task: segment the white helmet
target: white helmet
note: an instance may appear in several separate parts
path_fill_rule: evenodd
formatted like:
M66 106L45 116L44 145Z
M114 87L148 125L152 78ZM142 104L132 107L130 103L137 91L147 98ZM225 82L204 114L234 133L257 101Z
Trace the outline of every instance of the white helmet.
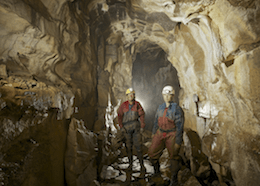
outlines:
M173 94L174 96L175 92L175 91L172 86L165 86L162 91L162 94Z

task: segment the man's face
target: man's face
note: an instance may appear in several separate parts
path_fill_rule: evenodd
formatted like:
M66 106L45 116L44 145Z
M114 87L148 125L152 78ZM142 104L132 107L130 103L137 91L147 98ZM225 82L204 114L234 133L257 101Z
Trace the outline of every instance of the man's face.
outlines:
M127 97L128 101L133 101L135 98L135 94L134 93L131 93L127 94Z
M173 99L174 95L172 94L163 94L163 98L165 102L165 103L169 103L169 102L173 101Z

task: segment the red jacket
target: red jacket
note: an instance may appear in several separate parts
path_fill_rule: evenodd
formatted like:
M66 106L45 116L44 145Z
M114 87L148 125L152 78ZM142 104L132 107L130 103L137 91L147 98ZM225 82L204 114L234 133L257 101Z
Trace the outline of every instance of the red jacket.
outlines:
M118 122L120 127L122 128L124 123L124 122L128 122L138 120L138 118L140 118L141 126L141 128L143 128L145 127L144 118L145 113L140 103L136 101L135 100L133 105L130 105L129 102L129 101L126 101L120 105L118 112ZM134 115L132 114L126 118L126 117L129 112L129 106L131 106L132 106L131 111L132 113L136 113ZM125 114L125 119L124 117Z

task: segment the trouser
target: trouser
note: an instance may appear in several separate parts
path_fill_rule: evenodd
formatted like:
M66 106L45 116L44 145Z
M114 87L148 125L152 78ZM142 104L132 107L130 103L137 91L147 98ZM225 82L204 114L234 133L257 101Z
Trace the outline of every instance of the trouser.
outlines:
M170 186L177 186L178 184L178 179L177 174L178 176L178 171L179 171L181 167L180 164L180 157L178 156L174 156L173 159L170 160L170 165L171 163L170 167L171 175L171 181Z
M174 155L178 153L174 152L178 149L174 149L175 139L175 131L166 133L159 130L158 129L152 140L152 142L150 148L148 149L148 153L151 162L154 167L155 171L155 173L158 173L159 169L159 159L162 154L164 149L167 148L168 154L169 154L170 164L170 168L171 174L172 172L171 180L176 179L177 181L177 174L180 168L179 161L180 163L180 159L179 156Z
M133 156L132 158L133 152L132 154L133 146L134 145L137 152L137 156L139 160L141 167L144 167L143 164L142 144L142 138L140 132L140 124L137 120L137 122L134 122L124 125L125 130L124 137L125 135L126 144L127 156L128 154L129 162L129 163L131 167L133 162Z
M159 130L158 129L154 136L152 140L152 142L150 147L148 150L148 154L151 160L152 159L159 160L159 159L162 154L164 149L167 148L169 154L169 158L172 159L175 153L174 154L175 134L176 133L175 131L166 133Z

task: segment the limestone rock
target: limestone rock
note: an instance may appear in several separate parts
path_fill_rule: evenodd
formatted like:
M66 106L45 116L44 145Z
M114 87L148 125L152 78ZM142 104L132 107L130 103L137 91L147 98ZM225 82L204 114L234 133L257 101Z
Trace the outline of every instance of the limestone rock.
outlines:
M97 164L96 160L97 152L97 137L92 133L85 128L84 123L73 118L69 126L67 142L67 147L65 155L65 163L66 181L69 186L82 186L88 183L93 183L97 178Z
M107 94L111 95L112 104L116 105L118 100L125 101L125 90L134 85L140 100L147 109L147 129L151 129L153 117L151 113L157 108L161 98L158 89L166 83L178 82L179 102L185 113L185 127L197 131L201 141L202 151L209 159L220 179L230 178L239 186L259 184L259 134L260 106L259 97L260 89L259 82L260 76L259 53L260 29L259 25L260 13L260 2L256 0L239 1L235 0L177 0L173 1L165 0L93 0L87 1L77 0L39 1L25 0L1 0L0 5L0 81L1 135L1 139L5 139L0 147L9 149L4 145L18 144L23 131L29 132L38 125L45 134L47 130L45 120L52 118L50 123L60 123L72 117L83 121L88 130L102 129L107 101ZM0 170L1 181L9 184L28 185L38 183L35 174L24 171L24 177L7 179L8 175L13 175L24 167L14 163L17 157L9 159L5 157L4 165L9 171ZM23 137L24 149L37 149L29 139L35 139ZM49 185L55 185L50 175L45 172L43 178L50 181ZM143 70L138 71L139 58L142 53ZM49 153L45 162L53 163L52 153ZM143 90L152 90L150 94L157 95L152 100L150 95ZM153 60L159 52L163 53L159 60ZM41 157L33 154L32 163ZM176 75L171 74L171 66L176 70ZM48 141L42 140L41 146L45 146ZM53 169L60 170L61 163ZM196 102L192 99L194 95L198 96ZM23 154L18 160L28 156ZM150 74L144 74L151 69ZM198 172L196 168L192 173ZM33 132L33 136L38 136Z
M1 185L15 185L30 186L37 185L41 186L48 185L55 185L60 186L64 185L64 153L66 146L67 126L68 124L66 120L57 120L57 111L51 109L44 112L31 108L25 109L20 106L18 106L13 103L11 108L7 106L1 110L1 114L0 119L1 123L0 128L1 133L0 138L0 154L1 158L0 162L1 166L0 173Z

